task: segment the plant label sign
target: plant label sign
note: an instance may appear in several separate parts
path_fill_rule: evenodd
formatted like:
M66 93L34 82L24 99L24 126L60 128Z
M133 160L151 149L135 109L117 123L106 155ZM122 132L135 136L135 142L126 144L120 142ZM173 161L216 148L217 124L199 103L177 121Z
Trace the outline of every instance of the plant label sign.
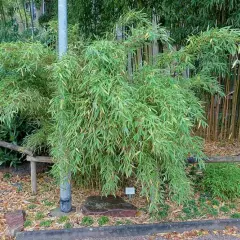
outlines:
M135 193L135 188L133 187L126 187L125 190L125 194L128 195L134 195Z

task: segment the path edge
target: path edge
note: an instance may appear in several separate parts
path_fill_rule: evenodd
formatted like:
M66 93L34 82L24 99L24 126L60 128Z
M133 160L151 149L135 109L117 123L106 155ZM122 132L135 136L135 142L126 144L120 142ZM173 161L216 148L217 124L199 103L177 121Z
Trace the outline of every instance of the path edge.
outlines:
M151 235L159 233L176 232L181 232L195 230L221 230L227 227L240 227L240 219L220 219L216 220L206 220L196 221L176 222L172 222L152 224L125 225L118 226L96 227L89 227L68 229L52 230L29 231L21 232L17 233L16 240L79 240L87 238L93 239L98 238L125 237L142 236Z

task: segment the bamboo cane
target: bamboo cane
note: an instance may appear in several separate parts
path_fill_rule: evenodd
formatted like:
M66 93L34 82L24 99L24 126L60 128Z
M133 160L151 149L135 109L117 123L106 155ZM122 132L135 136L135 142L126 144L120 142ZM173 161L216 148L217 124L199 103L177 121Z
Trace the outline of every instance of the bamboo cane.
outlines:
M234 137L235 130L236 114L237 103L238 91L238 86L239 84L237 80L237 76L236 67L234 69L234 86L233 91L232 106L231 117L230 132L229 139L235 138Z
M224 134L224 125L226 118L227 111L226 110L227 97L226 95L223 101L223 106L222 117L221 128L220 132L220 136L219 136L222 141ZM227 93L227 89L226 80L227 76L225 79L224 86L225 84L225 93Z
M231 79L227 78L226 93L227 94L226 97L226 113L225 117L224 132L224 138L225 140L228 132L227 126L228 124L228 117L229 113L228 115L229 109L229 100L230 84L230 80Z

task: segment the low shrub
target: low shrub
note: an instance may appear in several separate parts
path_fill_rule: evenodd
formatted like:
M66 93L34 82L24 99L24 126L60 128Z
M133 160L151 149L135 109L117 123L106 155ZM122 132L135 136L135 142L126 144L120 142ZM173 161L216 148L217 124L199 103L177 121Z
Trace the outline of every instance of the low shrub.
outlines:
M94 221L92 217L85 216L82 218L81 225L86 226L91 226L94 222Z
M35 218L35 220L40 220L44 218L44 214L41 212L37 212Z
M70 219L66 216L62 216L58 219L58 223L63 223L69 220Z
M41 221L40 223L40 227L50 227L52 223L52 220L44 220L46 221Z
M28 227L32 226L32 221L31 220L27 220L24 222L24 226L25 228Z
M231 215L231 218L239 218L240 220L240 213L235 213Z
M101 216L98 220L99 227L100 226L106 225L109 221L109 218L106 216Z
M72 228L72 224L70 222L66 222L64 225L64 229L71 229Z

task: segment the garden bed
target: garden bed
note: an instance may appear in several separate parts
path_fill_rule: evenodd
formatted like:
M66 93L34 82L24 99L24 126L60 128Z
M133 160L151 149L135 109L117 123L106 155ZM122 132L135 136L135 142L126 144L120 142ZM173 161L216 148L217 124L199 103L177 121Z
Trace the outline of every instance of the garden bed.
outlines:
M15 210L26 210L25 231L52 229L77 228L88 226L93 226L133 224L145 224L161 222L184 221L194 220L215 219L240 218L240 199L233 201L222 201L202 192L196 191L194 197L186 204L180 206L170 201L166 201L164 205L161 206L158 214L153 216L147 212L147 203L146 199L139 196L138 188L135 196L131 201L138 209L137 216L133 218L101 217L84 217L79 208L85 200L87 196L100 194L100 192L95 190L85 189L73 184L72 195L73 204L76 208L76 212L72 213L66 217L50 217L49 213L54 208L59 207L59 187L49 173L44 173L38 174L38 193L36 197L31 194L31 180L29 175L23 176L14 175L0 172L0 192L1 196L0 203L0 233L4 235L6 228L4 217L4 212ZM117 193L127 201L129 201L122 191ZM211 143L211 147L215 148L215 154L217 150L216 144ZM219 153L223 153L222 149Z
M201 197L198 192L195 196L195 199L191 200L187 205L181 206L168 202L163 206L158 216L153 217L148 214L146 206L147 204L145 200L137 195L136 197L132 199L132 203L137 206L139 210L136 217L132 218L124 218L108 217L107 219L102 217L84 217L80 210L81 205L87 196L99 194L99 192L84 189L80 189L73 185L73 204L77 209L76 213L73 213L67 217L62 217L58 218L49 216L50 210L58 206L59 202L59 189L57 185L55 185L53 179L47 174L42 174L38 176L39 191L37 196L32 196L31 191L30 176L20 177L16 176L12 178L10 175L4 174L1 179L1 192L2 198L0 202L0 224L0 232L5 232L6 226L3 217L3 212L19 209L25 210L27 214L27 219L25 223L25 231L49 229L77 228L87 226L115 225L130 224L137 224L152 223L170 221L184 221L201 219L213 219L222 218L220 219L235 217L240 219L240 200L233 202L225 202L205 196Z

